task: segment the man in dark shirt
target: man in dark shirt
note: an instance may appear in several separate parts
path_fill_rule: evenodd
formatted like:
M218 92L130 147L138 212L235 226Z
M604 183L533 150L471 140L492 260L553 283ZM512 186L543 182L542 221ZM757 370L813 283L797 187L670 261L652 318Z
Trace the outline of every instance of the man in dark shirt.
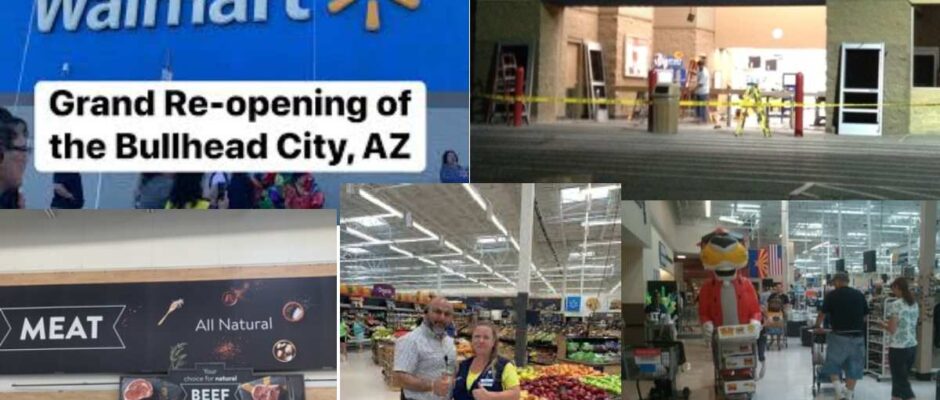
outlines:
M767 298L768 303L773 300L776 299L780 300L781 304L785 306L790 304L790 300L788 296L784 291L782 282L777 282L774 286L774 292L769 295L768 300Z
M53 178L54 186L54 195L50 207L54 209L81 209L84 205L83 189L81 177L80 173L55 173Z
M864 296L860 291L848 286L849 280L846 273L836 273L832 280L836 289L826 294L816 322L817 331L821 330L823 319L828 316L832 329L826 338L827 350L826 359L820 371L820 375L829 375L836 386L836 398L843 398L849 400L853 400L855 387L857 380L862 378L865 360L865 345L864 341L865 319L869 312L869 308ZM844 370L845 376L845 391L843 396L839 381L839 377Z

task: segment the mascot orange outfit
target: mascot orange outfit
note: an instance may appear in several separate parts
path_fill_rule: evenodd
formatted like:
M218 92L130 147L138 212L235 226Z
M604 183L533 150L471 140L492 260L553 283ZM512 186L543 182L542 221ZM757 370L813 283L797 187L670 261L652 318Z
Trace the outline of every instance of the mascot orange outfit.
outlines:
M699 315L706 337L710 338L716 326L752 324L760 327L761 311L756 291L749 280L738 274L738 270L748 265L748 252L741 237L718 227L718 229L702 237L700 254L703 267L714 272L714 276L704 283L699 293Z

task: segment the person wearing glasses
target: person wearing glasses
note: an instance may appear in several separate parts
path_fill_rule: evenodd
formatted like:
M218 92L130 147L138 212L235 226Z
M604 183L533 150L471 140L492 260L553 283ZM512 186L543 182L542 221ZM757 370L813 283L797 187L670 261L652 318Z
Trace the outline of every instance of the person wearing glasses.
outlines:
M28 144L28 131L25 121L14 117L4 110L0 108L0 148L0 209L13 209L24 208L24 201L20 192L23 181L23 177L28 160L29 149Z
M446 329L453 319L453 307L444 297L438 296L429 303L420 326L397 341L395 346L394 367L395 374L402 389L401 396L402 400L445 400L450 399L457 363L456 346L453 338L446 334Z

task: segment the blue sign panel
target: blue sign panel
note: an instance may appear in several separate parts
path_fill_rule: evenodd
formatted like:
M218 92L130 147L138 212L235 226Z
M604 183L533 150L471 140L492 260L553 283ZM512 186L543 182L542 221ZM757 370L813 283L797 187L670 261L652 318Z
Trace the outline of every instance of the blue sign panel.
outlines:
M565 307L565 312L581 312L581 296L570 296L566 298Z
M368 0L355 0L342 10L331 11L327 0L14 0L5 2L0 14L0 50L5 56L0 59L0 93L20 92L29 93L38 80L160 80L166 67L175 80L412 80L425 82L430 92L467 92L469 88L469 2L432 0L406 2L416 7L407 7L394 0L378 0L372 8ZM367 17L370 13L378 24L366 29Z

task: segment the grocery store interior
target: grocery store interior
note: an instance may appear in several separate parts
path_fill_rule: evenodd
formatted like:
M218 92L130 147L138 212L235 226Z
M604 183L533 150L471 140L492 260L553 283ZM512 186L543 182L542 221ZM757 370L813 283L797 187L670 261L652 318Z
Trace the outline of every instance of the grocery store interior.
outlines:
M885 345L886 331L880 324L894 299L889 287L897 277L906 277L920 311L916 324L916 355L910 373L912 390L918 399L937 398L937 373L940 368L940 340L936 340L936 305L940 290L940 275L937 268L937 201L641 201L625 200L622 204L623 313L624 399L648 399L689 390L692 399L735 398L772 399L833 399L837 389L826 378L814 379L828 352L826 336L812 334L823 298L833 289L833 278L839 271L848 274L848 286L862 292L871 312L864 324L864 375L854 389L854 399L891 399L892 381ZM715 338L707 337L701 321L714 313L708 304L719 304L708 290L717 273L704 267L700 241L719 227L746 250L748 264L735 270L745 283L736 289L740 300L753 285L763 320L763 330L733 329L715 329ZM761 364L758 344L762 334L767 341ZM745 303L736 301L738 310L749 309ZM721 355L715 367L713 350ZM715 243L710 237L705 248ZM652 305L655 299L662 307Z
M120 375L165 374L168 369L152 367L166 361L169 351L155 343L165 339L190 343L174 368L189 369L200 362L224 362L261 373L269 365L304 376L306 400L337 399L337 377L334 353L300 349L293 362L270 362L271 335L292 335L285 323L275 319L273 328L227 334L222 329L194 331L195 320L215 315L244 318L269 312L262 307L275 296L293 296L282 292L274 294L264 290L289 277L287 288L300 292L313 291L303 283L310 280L329 288L299 300L315 311L307 312L306 321L335 318L336 240L334 210L269 212L231 211L209 213L197 211L131 210L102 212L83 210L30 210L5 214L0 222L0 313L8 324L18 323L11 314L19 305L52 306L56 309L96 307L100 304L123 304L126 310L114 330L123 339L121 349L58 351L9 351L19 332L4 338L0 360L0 398L7 400L106 400L121 398ZM209 299L217 299L212 285L227 285L230 281L239 284L232 301L221 311L219 303L194 299L203 291ZM324 324L303 334L311 338L335 337L334 324ZM231 341L233 353L204 351L214 340ZM180 303L168 311L164 299L171 296ZM313 370L296 368L297 364L322 366ZM0 321L0 332L7 331L8 325ZM96 342L87 341L82 346L101 346ZM20 359L13 365L4 363L12 358ZM65 338L73 336L74 324ZM85 363L69 363L76 358ZM44 372L24 374L24 370ZM284 392L284 398L297 398Z
M426 305L433 296L444 296L454 305L453 332L457 339L458 361L472 355L469 328L475 321L490 320L499 327L499 354L515 362L523 379L522 389L557 378L580 377L612 391L604 397L616 398L620 382L621 289L620 248L620 185L599 184L468 184L460 185L346 185L341 196L341 316L348 329L347 355L341 362L341 397L357 399L399 399L399 389L392 373L396 340L416 327ZM516 312L516 301L527 298L524 315ZM516 335L519 325L525 330L521 343ZM524 346L521 362L515 351Z

